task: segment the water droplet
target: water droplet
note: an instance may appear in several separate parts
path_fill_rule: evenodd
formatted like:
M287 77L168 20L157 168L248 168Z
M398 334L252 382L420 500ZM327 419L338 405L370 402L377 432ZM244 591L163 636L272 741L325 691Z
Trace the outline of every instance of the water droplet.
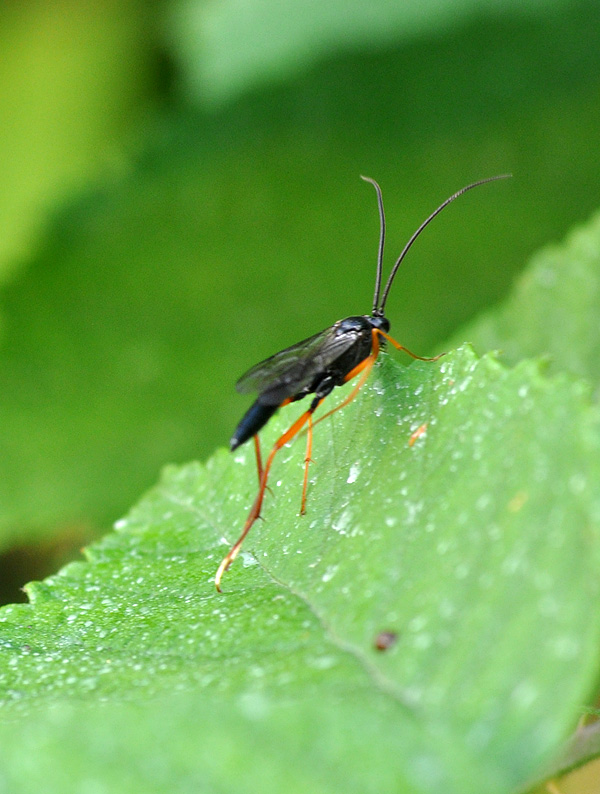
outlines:
M503 574L507 575L511 575L516 573L522 566L523 561L521 555L517 554L513 555L505 558L501 566L501 570Z
M513 690L511 694L511 699L518 708L525 709L529 708L538 697L539 695L538 691L532 682L525 679L518 684Z
M418 633L415 637L413 643L414 647L420 650L425 650L432 645L432 636L428 633Z
M421 631L425 626L427 621L424 615L414 617L409 621L408 626L409 630L416 633Z
M338 564L328 566L326 570L322 576L322 582L329 582L335 575L339 568Z
M350 467L349 475L346 482L350 484L355 482L360 474L360 464L357 462Z
M464 579L468 576L469 572L469 566L464 562L458 564L455 569L455 577L460 580Z
M243 567L249 567L253 566L258 565L258 562L254 556L249 552L245 551L240 551L240 558L242 562Z
M331 668L335 666L336 662L335 658L331 656L324 656L315 658L311 662L311 667L321 670L326 670Z
M568 635L564 635L556 638L551 645L551 649L558 658L566 660L571 660L576 658L580 650L580 645L578 640L574 636Z
M350 510L346 510L331 524L334 530L341 534L346 534L346 530L352 521L353 520L353 516Z
M489 573L482 573L479 577L478 581L480 588L486 590L491 588L494 582L494 577Z
M490 504L492 500L490 495L484 493L479 496L476 502L476 508L479 510L485 510Z
M570 477L568 483L570 491L574 494L578 494L583 492L585 490L587 482L585 475L581 473L576 473Z
M446 597L440 601L438 609L440 616L447 619L453 617L456 612L456 606L450 601Z
M540 614L546 617L552 617L557 615L559 611L559 603L552 595L548 594L540 599L538 603L538 610Z

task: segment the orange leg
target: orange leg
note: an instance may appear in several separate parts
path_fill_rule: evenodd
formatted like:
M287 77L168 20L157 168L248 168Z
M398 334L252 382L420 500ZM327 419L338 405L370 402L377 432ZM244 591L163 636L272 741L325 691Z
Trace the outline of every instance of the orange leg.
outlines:
M425 422L418 427L411 435L408 443L411 448L420 437L426 433L429 423Z
M253 438L255 449L259 486L260 486L263 471L261 454L260 445L258 434L254 434Z
M304 515L306 511L306 498L308 483L308 473L309 463L311 462L312 442L312 428L313 430L312 411L308 417L307 440L307 444L305 458L305 463L303 485L301 505L300 515Z
M259 487L262 479L263 468L259 437L257 432L253 437L255 449L257 468ZM272 492L270 486L266 486L266 488L271 494ZM285 404L283 405L287 404L287 400Z
M222 593L220 584L223 575L237 556L244 541L255 521L259 518L270 469L276 453L286 444L293 439L306 423L310 422L312 428L312 414L319 403L299 417L292 425L274 444L263 468L257 496L244 525L241 535L224 558L219 566L215 578L215 585L218 591Z
M384 331L379 330L376 332L380 334L397 349L405 352L413 358L418 360L425 361L435 361L445 355L445 353L441 353L434 357L423 357L415 354L399 343Z

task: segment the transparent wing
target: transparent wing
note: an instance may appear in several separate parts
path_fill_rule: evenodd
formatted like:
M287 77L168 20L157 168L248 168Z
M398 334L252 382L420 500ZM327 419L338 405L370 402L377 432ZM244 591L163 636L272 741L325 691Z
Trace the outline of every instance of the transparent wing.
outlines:
M347 333L342 335L336 335L334 326L293 345L258 363L242 376L236 384L237 391L243 394L257 391L265 404L279 404L287 398L295 395L312 382L315 377L352 346L356 339L356 335Z

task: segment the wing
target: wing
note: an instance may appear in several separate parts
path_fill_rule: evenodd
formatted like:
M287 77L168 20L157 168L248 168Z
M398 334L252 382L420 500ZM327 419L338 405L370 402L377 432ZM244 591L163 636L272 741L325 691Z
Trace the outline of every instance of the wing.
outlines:
M323 331L277 353L254 366L240 378L236 384L237 391L243 393L259 392L263 404L279 404L289 397L295 396L313 381L315 377L351 347L357 336L348 333L341 335L336 334L335 325Z

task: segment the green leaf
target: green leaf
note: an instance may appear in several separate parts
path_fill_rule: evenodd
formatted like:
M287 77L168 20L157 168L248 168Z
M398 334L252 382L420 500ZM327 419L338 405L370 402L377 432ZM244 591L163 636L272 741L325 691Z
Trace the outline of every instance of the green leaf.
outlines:
M554 371L564 370L585 378L596 385L600 383L600 215L596 215L587 225L577 229L570 234L565 243L546 248L535 255L508 298L500 307L488 312L461 331L460 338L470 340L479 350L500 349L509 363L515 363L523 358L546 354Z
M205 101L226 101L261 82L283 78L306 67L318 59L354 49L381 47L425 33L430 34L458 26L476 15L522 12L522 4L513 0L487 0L423 0L419 3L391 3L384 0L372 0L367 4L358 0L328 0L322 3L311 0L294 0L294 4L282 4L274 0L257 0L241 4L232 0L222 0L218 3L207 3L200 0L181 0L175 6L171 24L173 49L181 64L189 94ZM538 0L528 4L528 13L539 13L562 4L559 0Z
M153 53L146 19L147 7L138 0L123 0L117 5L101 1L87 7L69 0L57 3L3 4L0 8L0 149L0 277L1 281L36 248L50 212L107 168L107 160L115 161L115 142L130 132L132 121L146 110L153 79Z
M547 380L530 361L510 371L464 348L435 364L417 363L405 369L387 355L355 402L316 428L307 516L297 517L304 454L301 440L276 456L264 512L224 582L225 594L216 594L212 580L220 559L238 533L257 487L252 449L218 453L204 466L173 467L112 534L88 551L88 562L71 564L55 577L29 587L32 605L10 606L0 612L1 665L5 721L0 727L0 778L11 791L30 790L43 768L45 791L76 790L80 780L94 779L115 791L148 787L149 770L158 770L161 790L188 791L201 784L217 790L279 792L289 776L289 791L322 791L509 792L534 775L571 728L596 681L600 618L589 606L599 598L600 420L585 388L563 377ZM264 433L271 441L299 412L289 405ZM384 653L374 648L381 631L395 632L398 641ZM17 727L34 723L25 740ZM125 782L110 786L125 767Z

